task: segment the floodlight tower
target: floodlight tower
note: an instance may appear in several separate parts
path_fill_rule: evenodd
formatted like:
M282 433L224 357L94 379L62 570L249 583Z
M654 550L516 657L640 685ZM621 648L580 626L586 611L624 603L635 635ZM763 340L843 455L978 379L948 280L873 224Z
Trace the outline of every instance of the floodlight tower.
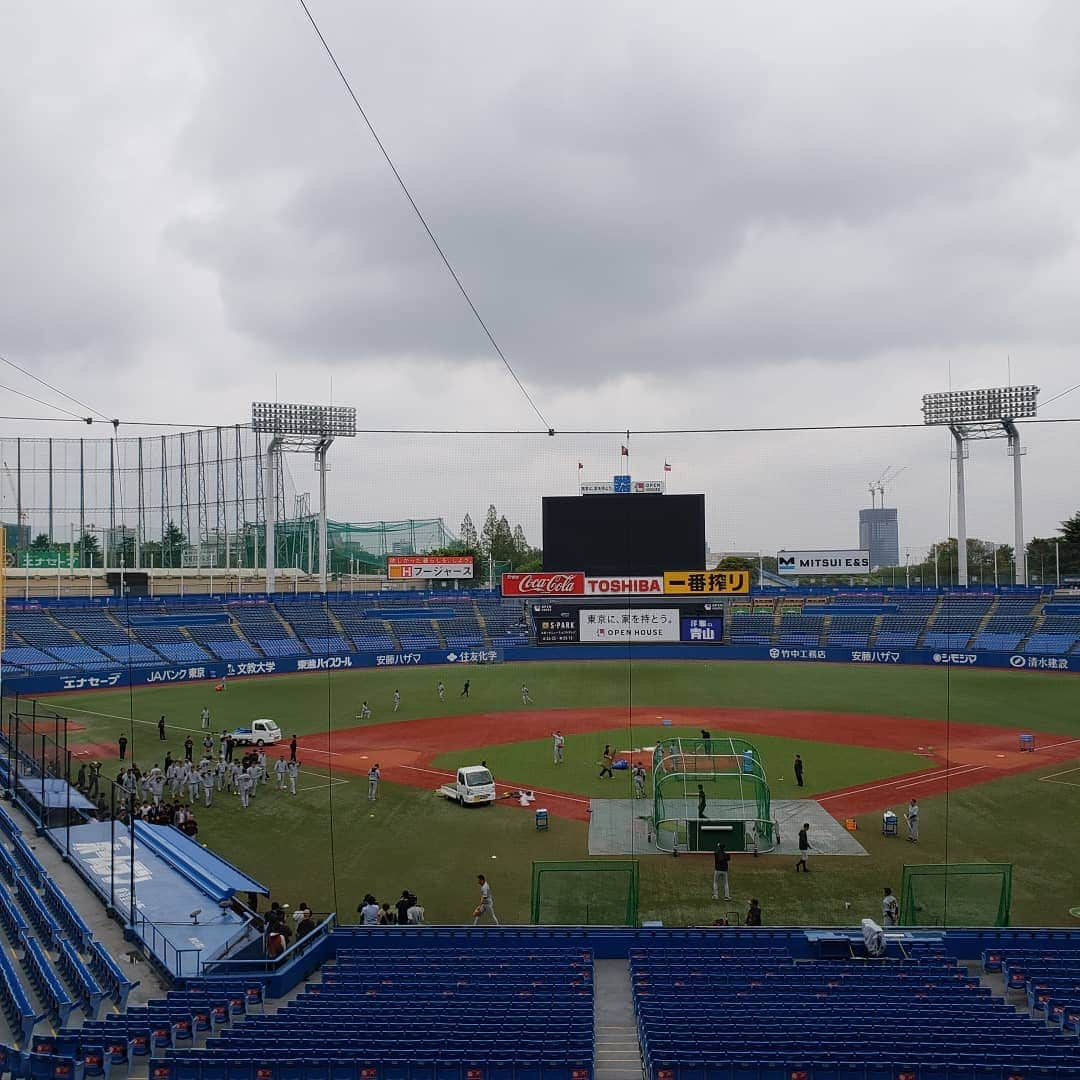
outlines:
M1016 585L1026 585L1026 556L1024 542L1022 503L1021 458L1024 453L1015 419L1036 416L1039 387L1032 385L964 391L952 391L924 395L922 407L925 424L949 427L955 441L958 550L958 585L968 585L967 564L967 543L964 463L967 440L972 439L1008 438L1008 454L1013 457L1015 578Z
M252 426L254 430L272 436L264 454L264 499L266 580L266 593L272 595L275 590L275 562L276 472L280 465L280 456L285 451L313 453L319 477L320 502L319 507L319 569L320 591L326 592L328 567L326 479L328 450L336 437L356 437L356 412L354 407L312 405L270 402L255 402L252 407Z

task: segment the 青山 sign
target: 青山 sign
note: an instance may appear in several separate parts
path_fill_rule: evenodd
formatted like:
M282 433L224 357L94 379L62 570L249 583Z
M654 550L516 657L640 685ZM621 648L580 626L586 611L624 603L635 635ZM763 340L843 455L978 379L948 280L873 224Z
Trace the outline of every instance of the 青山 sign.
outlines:
M869 552L865 550L853 549L836 550L794 551L781 550L777 554L778 575L783 576L806 575L856 575L867 574L871 571Z
M663 576L664 592L669 595L698 595L745 594L749 592L750 580L750 572L745 570L703 571L665 571Z
M473 558L469 556L389 556L387 562L388 578L393 579L468 579L473 577Z

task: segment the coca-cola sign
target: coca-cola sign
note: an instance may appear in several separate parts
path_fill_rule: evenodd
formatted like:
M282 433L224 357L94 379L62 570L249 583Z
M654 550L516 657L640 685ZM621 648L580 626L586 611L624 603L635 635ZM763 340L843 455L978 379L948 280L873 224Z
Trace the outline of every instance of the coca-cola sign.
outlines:
M572 596L584 595L585 587L585 576L583 572L534 572L530 573L503 573L501 581L501 591L503 596Z

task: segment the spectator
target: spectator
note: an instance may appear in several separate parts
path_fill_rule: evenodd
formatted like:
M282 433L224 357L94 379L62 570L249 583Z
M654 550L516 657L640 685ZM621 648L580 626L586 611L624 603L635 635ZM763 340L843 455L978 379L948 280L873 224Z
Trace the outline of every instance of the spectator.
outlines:
M315 931L316 925L310 910L307 910L304 918L297 924L296 931L296 937L298 943Z
M305 901L301 901L293 913L292 917L294 922L299 924L306 918L311 919L312 913L309 904Z
M408 911L411 905L415 902L416 898L407 889L402 891L400 898L396 901L395 906L397 914L397 923L402 926L408 922Z
M407 920L408 924L413 925L423 924L425 920L425 909L420 904L418 900L415 896L411 896L412 903L408 909L407 914Z
M392 910L388 902L384 902L381 906L377 919L378 925L394 925L398 922L396 912Z
M365 926L373 926L378 925L378 917L380 909L378 904L374 897L370 894L366 894L363 903L358 909L361 919L361 924Z

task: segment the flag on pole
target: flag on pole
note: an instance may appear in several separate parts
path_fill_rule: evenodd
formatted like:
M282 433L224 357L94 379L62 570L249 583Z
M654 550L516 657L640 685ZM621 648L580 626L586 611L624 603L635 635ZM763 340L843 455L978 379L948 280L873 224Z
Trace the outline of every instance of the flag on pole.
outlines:
M668 472L672 471L672 467L669 463L665 461L663 468L664 472Z
M579 461L577 465L578 471L583 470L584 466L582 465L584 464Z
M629 457L629 450L627 446L623 445L620 448L620 452L621 456Z

